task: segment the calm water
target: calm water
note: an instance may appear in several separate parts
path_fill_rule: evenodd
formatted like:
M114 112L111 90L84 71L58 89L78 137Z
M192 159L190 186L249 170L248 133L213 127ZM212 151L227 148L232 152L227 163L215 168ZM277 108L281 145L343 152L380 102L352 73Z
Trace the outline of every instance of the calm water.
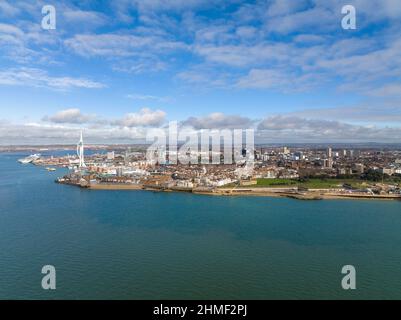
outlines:
M372 298L401 299L401 202L374 201L333 201L305 202L287 199L265 198L226 198L169 193L157 193L138 191L92 191L54 184L54 178L62 174L63 170L52 173L31 165L23 166L15 161L24 154L0 154L0 299L18 298L39 299L53 298L84 299L260 299L345 298L349 299ZM41 267L47 264L53 264L57 270L57 290L50 292L41 289ZM341 289L341 266L353 264L357 270L357 290L350 292Z

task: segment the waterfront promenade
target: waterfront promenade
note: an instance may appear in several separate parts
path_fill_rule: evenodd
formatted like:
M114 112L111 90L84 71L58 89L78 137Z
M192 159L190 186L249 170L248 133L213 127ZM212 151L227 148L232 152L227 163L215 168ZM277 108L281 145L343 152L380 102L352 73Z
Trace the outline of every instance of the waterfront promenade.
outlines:
M128 183L91 183L83 185L76 183L59 182L59 183L73 185L92 190L144 190L160 192L187 192L195 194L199 194L219 196L248 196L271 197L284 197L302 200L318 200L341 199L356 199L361 200L365 199L388 200L401 200L401 195L395 194L370 194L358 192L347 191L343 189L313 189L306 191L298 191L297 188L265 188L255 187L215 188L201 188L167 187L159 185L130 184Z

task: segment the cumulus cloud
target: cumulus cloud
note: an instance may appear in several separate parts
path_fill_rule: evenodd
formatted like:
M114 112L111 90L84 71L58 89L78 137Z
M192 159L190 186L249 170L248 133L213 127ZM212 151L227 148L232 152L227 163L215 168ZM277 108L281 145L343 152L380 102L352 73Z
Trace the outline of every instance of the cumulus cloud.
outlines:
M203 129L235 129L248 128L252 127L254 121L246 117L235 115L228 115L221 113L213 113L203 117L191 117L181 123L181 125L193 127L193 128L198 130Z
M159 126L165 121L166 115L165 111L159 110L152 110L148 108L143 108L136 113L130 113L124 116L122 119L112 122L112 124L117 125L123 127L130 127L128 128L137 127L154 127Z
M79 108L70 108L58 112L51 116L46 116L42 118L42 121L49 122L56 124L87 124L93 127L101 128L108 127L114 127L114 126L131 128L138 127L156 127L162 125L165 120L166 114L163 110L152 110L148 108L143 108L135 113L129 113L120 119L116 120L108 120L100 118L94 114L83 114Z
M25 145L44 144L75 144L79 139L79 128L75 126L64 124L50 124L38 123L14 124L0 121L0 145L6 145L21 144ZM85 143L144 143L146 140L146 129L142 128L135 128L105 127L89 127L84 129Z
M318 131L327 130L336 130L341 128L339 127L349 126L339 122L333 121L324 120L308 119L302 118L295 116L285 116L277 115L279 116L274 116L264 119L258 126L258 130L279 130L277 131L286 130L314 130Z
M319 119L308 119L295 116L282 115L278 115L264 119L258 126L258 138L264 141L310 142L399 142L401 135L401 127L380 127L371 125L367 126L358 125L335 121Z
M382 99L376 100L370 99L373 101L365 101L355 105L337 107L327 108L321 108L307 109L291 113L294 115L302 118L326 119L337 120L349 122L381 123L379 122L388 123L401 123L401 102L399 99L383 101Z
M153 128L162 125L166 114L159 110L153 111L149 109L143 109L136 113L129 114L120 120L109 122L98 122L76 109L68 109L60 112L51 117L46 118L47 122L37 123L16 124L8 121L0 121L0 144L16 144L61 143L75 143L75 137L80 128L84 125L85 129L85 137L93 143L132 143L145 141L147 131ZM395 127L353 124L344 122L324 119L308 118L295 115L286 114L271 116L261 121L256 125L255 138L256 143L280 142L285 143L316 143L341 142L345 143L362 142L381 142L396 143L401 140L401 126ZM258 123L245 117L227 115L216 113L201 118L191 117L179 124L181 132L195 133L202 129L243 129L252 128Z
M64 110L58 112L52 116L45 116L42 121L47 121L60 124L81 124L89 122L95 119L97 117L94 115L90 115L82 114L80 110L76 108L73 108Z

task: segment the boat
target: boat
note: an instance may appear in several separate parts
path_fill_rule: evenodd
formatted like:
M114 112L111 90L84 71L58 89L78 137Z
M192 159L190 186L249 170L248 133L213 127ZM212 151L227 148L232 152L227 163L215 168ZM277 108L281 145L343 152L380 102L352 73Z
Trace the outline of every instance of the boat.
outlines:
M19 159L18 162L22 163L23 164L28 164L33 162L34 161L38 160L41 156L40 154L34 154L32 155L31 155L27 157Z
M50 172L51 171L56 171L56 168L48 167L45 169Z

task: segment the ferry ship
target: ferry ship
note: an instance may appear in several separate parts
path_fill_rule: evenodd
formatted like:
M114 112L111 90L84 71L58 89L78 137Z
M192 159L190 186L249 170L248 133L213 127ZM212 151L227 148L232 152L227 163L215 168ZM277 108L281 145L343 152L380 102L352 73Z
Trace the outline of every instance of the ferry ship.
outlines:
M31 155L25 158L20 159L17 161L23 164L26 164L31 163L36 160L37 160L42 156L39 154L34 154L32 155Z

